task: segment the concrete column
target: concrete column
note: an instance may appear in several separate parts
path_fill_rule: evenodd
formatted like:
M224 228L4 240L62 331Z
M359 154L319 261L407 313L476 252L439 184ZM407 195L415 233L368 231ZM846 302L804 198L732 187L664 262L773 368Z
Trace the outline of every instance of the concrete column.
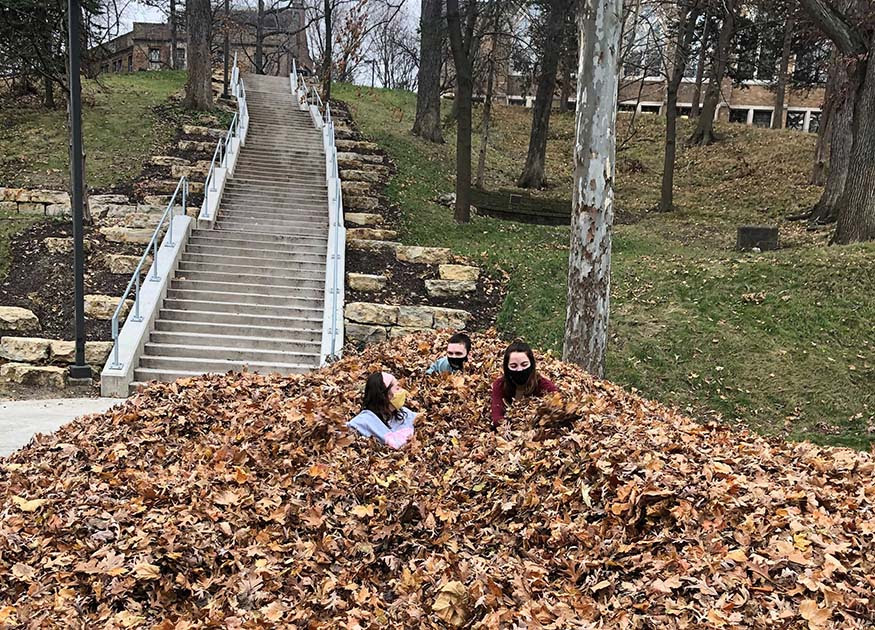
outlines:
M755 109L751 108L748 110L747 119L747 123L748 127L753 125L754 115L754 110Z
M811 120L811 110L806 110L804 116L804 123L803 128L804 132L809 132Z

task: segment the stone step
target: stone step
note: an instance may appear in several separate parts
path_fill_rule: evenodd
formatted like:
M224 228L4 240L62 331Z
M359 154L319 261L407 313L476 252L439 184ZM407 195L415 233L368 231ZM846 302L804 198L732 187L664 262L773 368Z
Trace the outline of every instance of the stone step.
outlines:
M136 393L137 389L150 381L172 382L182 378L188 378L202 376L203 372L180 370L168 370L146 369L137 367L134 372L134 376L135 380L129 385L129 393L132 394Z
M187 288L181 289L172 287L168 289L167 298L174 300L188 300L214 302L222 302L240 304L250 304L260 306L274 306L297 307L322 310L324 306L324 295L318 297L308 296L295 296L254 293L207 290L200 290Z
M151 342L181 345L211 345L211 340L215 340L215 346L236 348L249 347L262 350L297 352L319 352L322 334L321 321L318 328L304 329L265 327L246 325L240 326L203 322L193 322L158 319L150 338Z
M327 228L302 228L300 224L294 223L286 223L261 219L243 218L236 219L230 218L220 218L216 225L216 230L221 231L227 230L245 233L253 233L257 234L269 232L275 235L291 236L295 236L303 234L311 234L310 230L321 230L327 237Z
M327 189L300 187L301 188L290 189L249 186L244 188L226 190L222 196L222 200L246 202L269 201L274 201L288 203L305 202L322 202L327 201L328 197Z
M196 260L195 256L208 256L224 259L231 261L235 259L286 265L311 263L325 265L327 252L297 251L279 248L268 248L260 247L254 248L249 246L207 245L193 244L189 243L184 254L184 260Z
M209 235L191 237L189 241L199 245L220 245L234 247L246 247L259 250L272 249L295 252L317 251L321 247L326 247L327 233L327 225L322 235L301 234L296 236L282 235L270 232L241 232L217 230L211 230Z
M205 311L214 313L233 314L242 316L279 317L322 321L324 312L321 304L318 309L310 306L287 306L267 304L263 305L238 302L217 302L198 299L181 299L168 297L164 300L163 308L171 310Z
M222 258L216 257L206 262L202 260L191 260L185 256L180 260L178 268L179 273L204 272L251 274L260 274L271 277L286 277L291 276L314 277L320 274L324 275L325 263L316 263L289 265L276 264L276 261L267 261L274 264L255 263L249 264L244 261L236 261L232 264Z
M195 266L199 268L225 268L233 270L262 269L271 272L275 270L285 273L307 272L324 270L325 266L324 256L302 261L286 260L275 258L259 258L251 256L226 256L206 254L197 254L185 252L181 258L180 265L184 264Z
M280 181L284 181L285 176L293 176L299 181L320 184L319 177L324 180L325 166L322 156L316 156L311 163L304 164L292 162L271 162L241 159L235 167L233 180L240 179L248 179L252 175L256 175L261 179L275 176Z
M240 348L223 346L227 338L217 338L214 345L192 345L188 343L183 345L147 342L144 348L144 356L155 357L190 358L208 360L223 360L268 363L285 363L308 364L315 368L319 354L319 348L311 352L294 352L263 350L246 346ZM201 339L200 343L209 344L210 339Z
M303 288L324 288L325 278L325 273L316 272L306 275L302 274L296 275L276 275L261 273L254 269L252 273L244 273L224 271L206 271L180 268L175 275L176 280L189 280L205 282L213 282L285 286L295 286Z
M192 373L198 374L213 373L225 373L229 371L246 371L264 374L276 373L285 374L305 373L311 370L318 361L318 356L314 362L302 363L257 362L227 361L212 359L200 359L173 357L156 357L143 355L140 363L142 367L135 370L135 379L140 380L163 380L179 378L177 374L188 375ZM149 374L159 374L163 376L149 376Z
M242 170L236 171L234 179L246 184L258 187L279 188L293 185L298 182L307 182L318 185L325 180L324 171L307 173L297 172L290 170L281 173L277 172L265 172L256 168L248 170Z
M280 284L263 281L257 284L233 281L221 281L183 277L172 278L170 285L170 289L204 291L228 292L240 295L267 295L275 297L285 297L297 299L307 299L318 300L324 296L324 280L320 283L314 283L310 286L304 286L296 284Z
M225 194L236 193L250 195L282 193L288 194L309 193L319 193L326 197L328 193L327 181L320 174L312 177L302 177L295 181L274 181L266 185L260 180L254 180L246 178L233 178L225 187Z
M321 336L322 317L312 318L276 316L242 313L229 313L193 310L182 310L162 308L159 317L167 321L193 322L201 324L220 324L231 325L236 327L247 326L303 330L309 330L316 331Z
M288 206L262 206L237 204L221 205L217 218L232 216L238 218L264 219L268 220L277 219L284 221L298 223L304 226L327 224L328 218L327 206L322 212L312 211L305 212L295 209L290 210Z
M311 218L327 216L328 210L328 205L327 200L322 202L294 203L261 201L253 202L247 202L234 200L220 206L224 209L238 211L252 211L264 213L278 213L290 216L290 217Z

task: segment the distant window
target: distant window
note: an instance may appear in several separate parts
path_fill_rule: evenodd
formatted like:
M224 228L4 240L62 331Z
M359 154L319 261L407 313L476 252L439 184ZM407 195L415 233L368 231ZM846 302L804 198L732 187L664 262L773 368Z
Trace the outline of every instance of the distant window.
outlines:
M105 63L101 65L101 72L109 72L109 64L107 63Z
M818 133L821 115L821 111L812 111L810 114L809 132L814 133Z
M127 71L132 73L133 69L133 55L129 55L127 59Z
M805 111L788 111L787 116L786 127L789 129L793 129L801 131L804 129Z
M753 117L753 125L759 127L770 127L772 123L772 110L755 110Z
M690 106L677 106L677 112L678 116L683 117L688 117L691 115L692 107Z
M641 113L655 114L659 114L661 107L660 105L641 105Z
M629 103L621 103L618 107L618 111L623 112L634 112L636 108L637 107L633 104Z
M731 108L729 114L729 122L736 123L747 123L748 113L748 109Z
M149 70L161 70L161 65L160 48L149 48L148 54L149 64Z
M186 60L186 48L177 48L175 52L175 68L180 69L185 68Z

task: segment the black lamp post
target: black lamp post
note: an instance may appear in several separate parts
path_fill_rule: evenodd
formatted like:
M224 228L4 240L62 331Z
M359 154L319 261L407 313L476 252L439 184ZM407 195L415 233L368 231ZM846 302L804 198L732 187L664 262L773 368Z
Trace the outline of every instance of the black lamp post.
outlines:
M83 211L83 172L82 149L80 64L80 0L68 0L69 72L69 104L71 139L70 165L71 181L71 198L73 221L74 261L75 356L74 364L70 367L70 377L74 379L91 379L91 370L85 360L84 282Z

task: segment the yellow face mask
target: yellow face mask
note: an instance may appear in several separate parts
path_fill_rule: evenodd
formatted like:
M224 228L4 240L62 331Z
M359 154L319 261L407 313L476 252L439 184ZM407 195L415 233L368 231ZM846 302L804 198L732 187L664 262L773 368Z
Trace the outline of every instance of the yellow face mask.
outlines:
M406 401L407 397L407 391L403 390L399 390L390 400L390 404L397 410L400 410L404 405Z

